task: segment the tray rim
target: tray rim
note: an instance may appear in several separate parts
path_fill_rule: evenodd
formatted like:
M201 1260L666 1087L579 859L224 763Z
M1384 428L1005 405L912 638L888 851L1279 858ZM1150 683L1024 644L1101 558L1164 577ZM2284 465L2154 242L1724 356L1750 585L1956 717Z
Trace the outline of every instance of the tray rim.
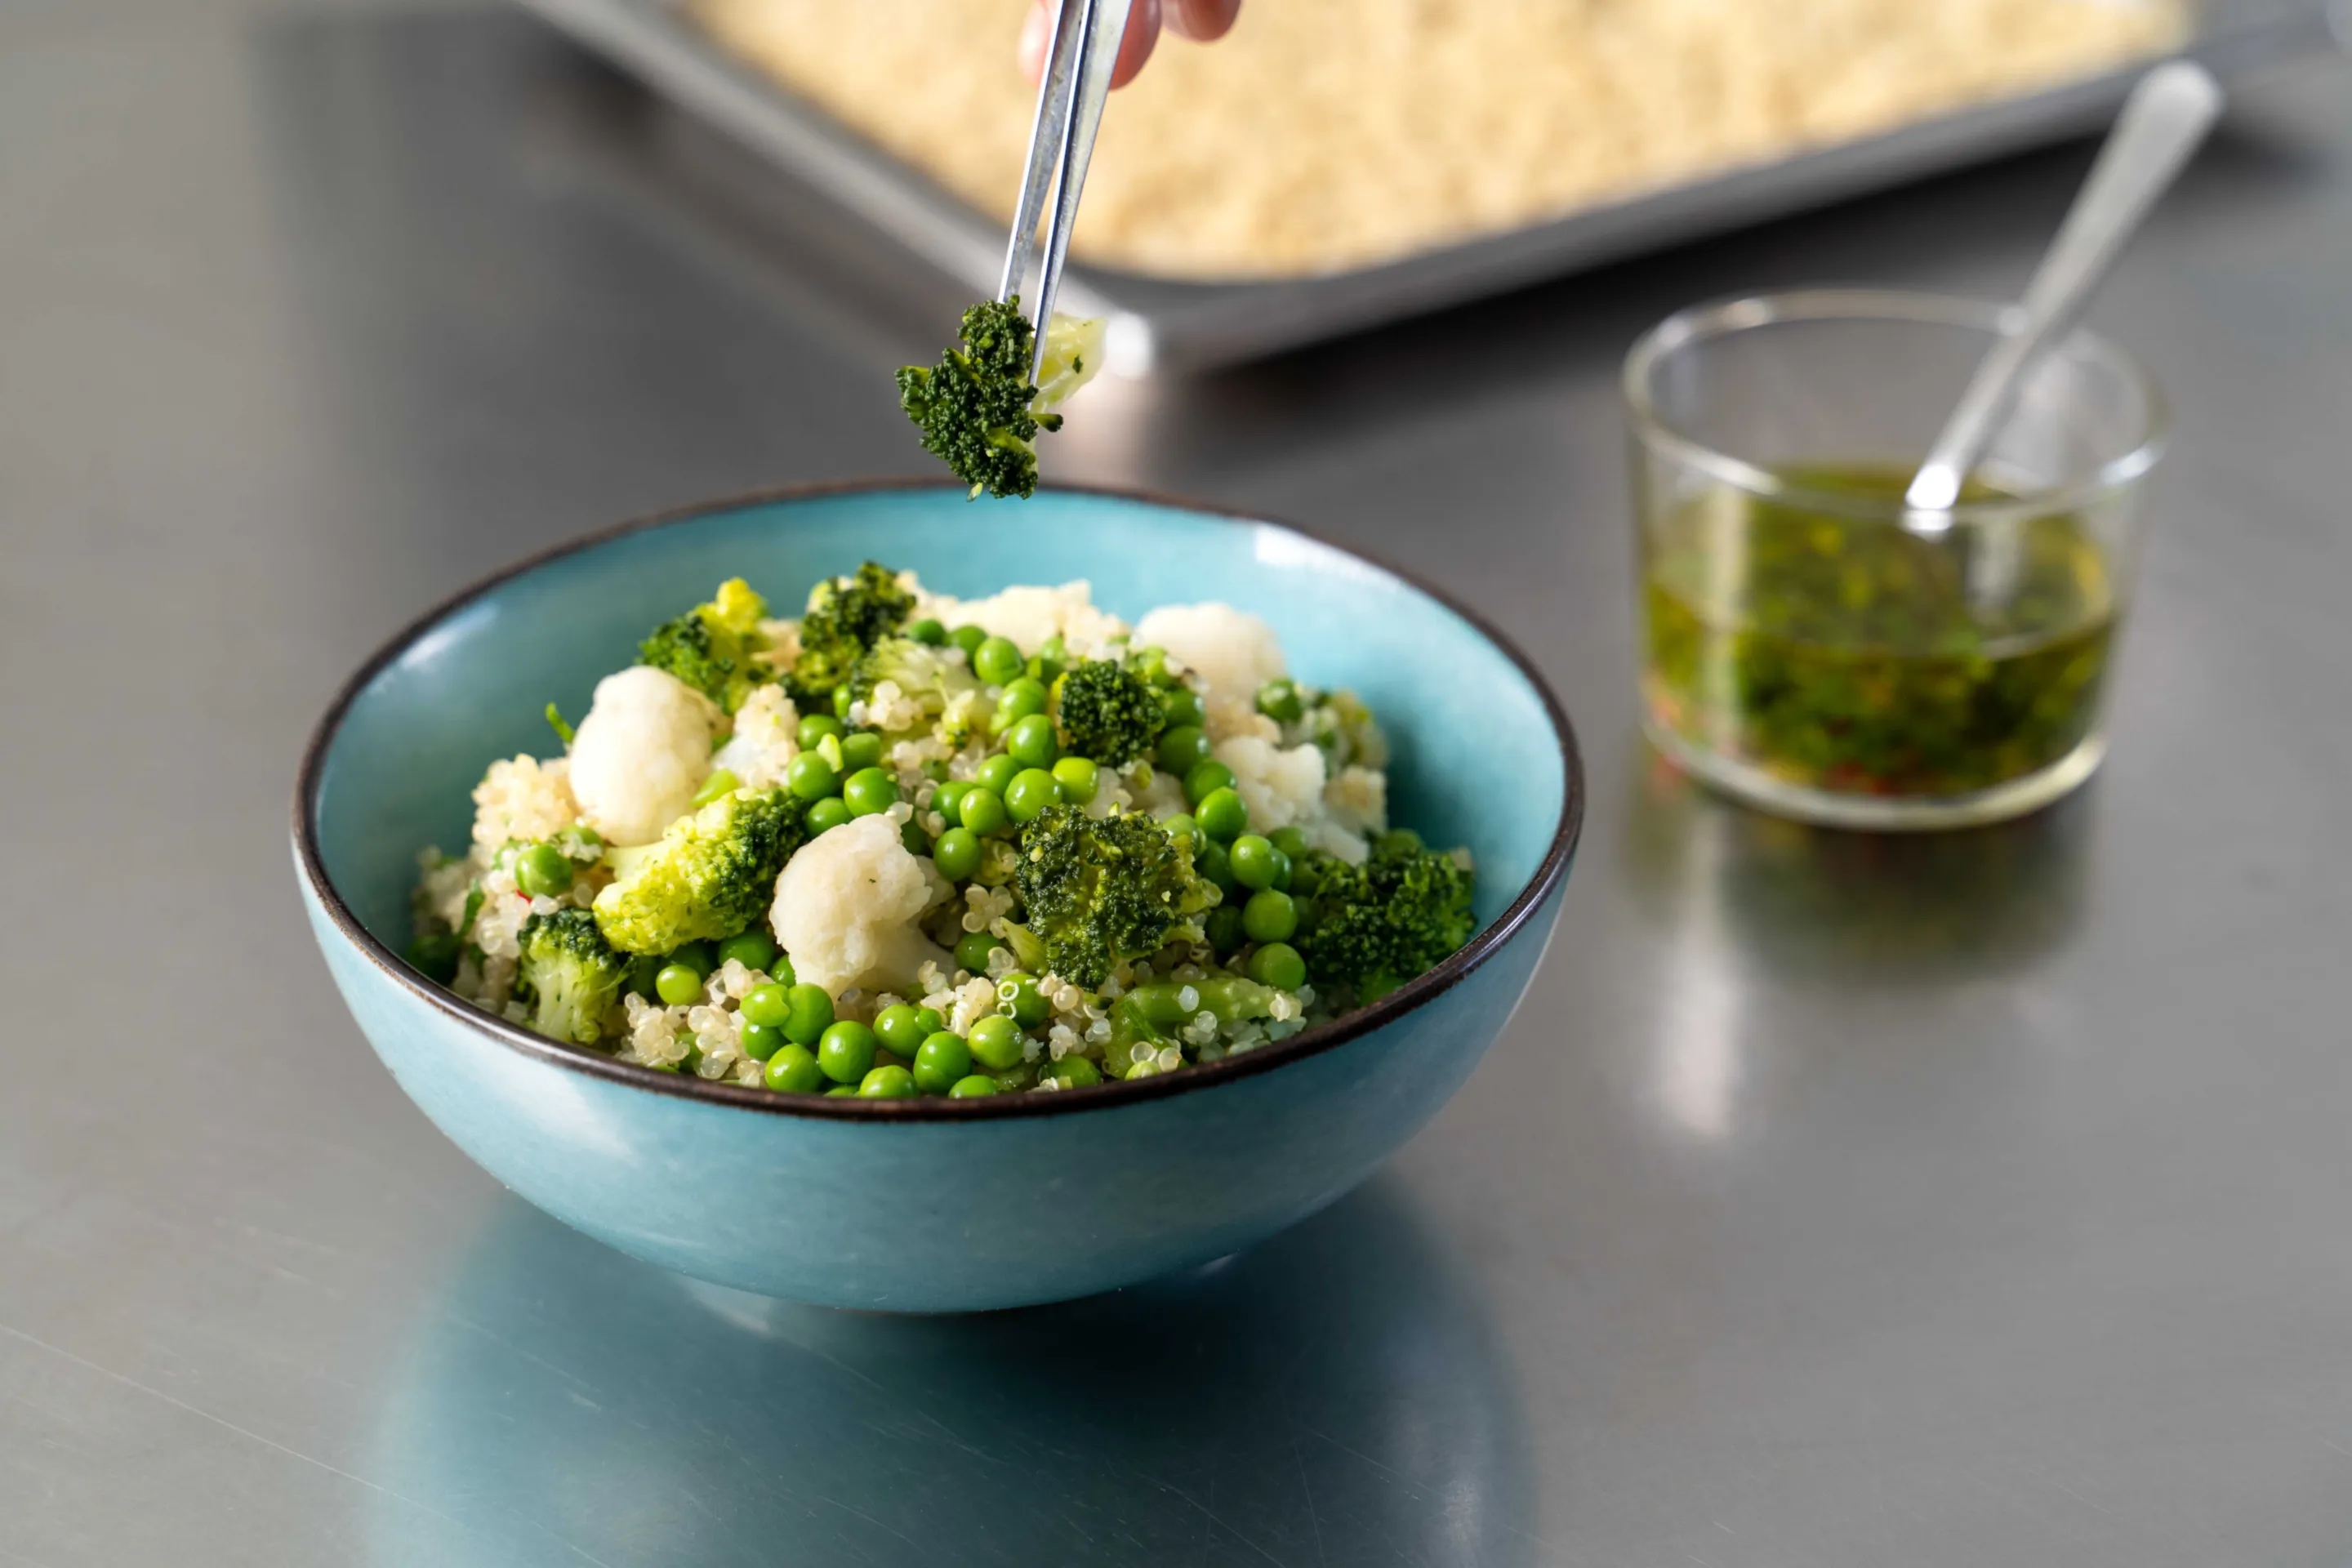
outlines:
M1277 279L1188 281L1072 260L1063 284L1066 309L1109 318L1106 370L1131 379L1161 371L1199 371L1240 363L1998 158L2082 134L2113 112L2137 75L2162 58L2195 58L2227 80L2312 54L2352 50L2352 0L2283 0L2264 16L2208 17L2180 47L2116 68L1856 138L1633 190L1534 223L1331 272ZM783 168L981 298L993 292L1003 261L1003 232L995 220L727 49L669 0L518 0L525 9Z

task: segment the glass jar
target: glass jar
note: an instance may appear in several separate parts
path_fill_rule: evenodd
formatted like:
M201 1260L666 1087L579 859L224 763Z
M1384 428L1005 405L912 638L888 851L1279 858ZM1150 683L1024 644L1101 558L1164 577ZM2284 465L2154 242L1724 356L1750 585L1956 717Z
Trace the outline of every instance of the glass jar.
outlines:
M2014 308L1908 292L1840 289L1797 292L1697 307L1667 319L1633 347L1622 380L1633 433L1643 631L1643 725L1655 745L1699 777L1769 811L1820 824L1878 829L1950 827L2016 816L2058 798L2090 776L2104 752L2101 703L2137 554L2142 486L2163 448L2168 416L2158 394L2135 362L2091 332L2076 331L2030 372L2011 416L1950 514L1907 514L1901 495L1979 362L2014 319Z

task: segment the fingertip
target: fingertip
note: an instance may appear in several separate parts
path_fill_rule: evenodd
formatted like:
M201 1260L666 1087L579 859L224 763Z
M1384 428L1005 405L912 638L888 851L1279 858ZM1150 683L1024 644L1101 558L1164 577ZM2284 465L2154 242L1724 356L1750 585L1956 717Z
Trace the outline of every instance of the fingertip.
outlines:
M1160 0L1133 0L1111 83L1114 89L1130 83L1145 66L1153 51L1162 21Z
M1032 84L1042 81L1051 40L1053 17L1049 0L1034 0L1024 20L1017 47L1018 66Z
M1230 32L1237 18L1242 0L1175 0L1165 19L1167 26L1180 37L1201 42L1213 41Z

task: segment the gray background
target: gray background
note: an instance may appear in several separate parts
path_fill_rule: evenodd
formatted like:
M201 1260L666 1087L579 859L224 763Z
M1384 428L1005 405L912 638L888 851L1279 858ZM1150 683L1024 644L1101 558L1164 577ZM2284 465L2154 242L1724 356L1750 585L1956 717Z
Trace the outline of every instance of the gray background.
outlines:
M2063 149L1198 383L1105 388L1053 447L1053 471L1260 508L1376 547L1484 604L1554 679L1585 734L1593 805L1560 931L1527 1007L1471 1087L1370 1186L1322 1218L1215 1270L1087 1304L957 1322L824 1314L687 1286L577 1238L498 1190L409 1109L338 1006L298 913L283 833L299 741L342 673L417 608L497 564L597 522L731 489L914 468L887 371L935 351L953 300L831 216L518 18L489 10L16 0L0 16L0 978L12 1003L0 1083L0 1564L259 1563L2292 1564L2352 1551L2352 1039L2340 989L2352 923L2344 460L2352 401L2352 97L2324 69L2252 93L2100 301L2098 321L2150 360L2179 409L2105 774L2074 802L2008 829L1902 843L1800 831L1695 796L1633 736L1628 532L1613 364L1642 326L1694 297L1821 279L2013 290L2087 156Z

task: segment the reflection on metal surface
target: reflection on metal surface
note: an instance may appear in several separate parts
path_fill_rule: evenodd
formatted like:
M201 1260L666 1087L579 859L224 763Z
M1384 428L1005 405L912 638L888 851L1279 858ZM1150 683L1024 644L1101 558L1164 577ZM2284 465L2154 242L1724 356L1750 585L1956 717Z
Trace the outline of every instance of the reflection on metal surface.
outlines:
M1829 982L1846 986L1896 989L2021 973L2039 966L2065 946L2082 920L2086 850L2096 804L2095 787L2028 818L1990 827L1937 834L1877 835L1807 826L1764 815L1716 796L1645 746L1635 752L1623 866L1638 906L1676 934L1677 951L1689 954L1688 972L1675 977L1702 999L1726 987L1735 1001L1742 981Z
M1003 1562L1529 1563L1533 1501L1512 1380L1450 1262L1425 1241L1387 1183L1377 1182L1324 1215L1250 1252L1134 1290L1052 1308L951 1319L836 1312L688 1284L574 1235L520 1204L509 1205L439 1294L389 1386L369 1474L383 1480L368 1561L442 1565L575 1561L568 1542L593 1542L599 1561Z

